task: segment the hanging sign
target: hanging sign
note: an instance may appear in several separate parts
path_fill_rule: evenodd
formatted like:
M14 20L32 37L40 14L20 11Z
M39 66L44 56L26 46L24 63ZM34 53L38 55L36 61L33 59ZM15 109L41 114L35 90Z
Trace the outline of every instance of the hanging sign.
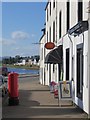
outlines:
M52 42L48 42L45 44L45 48L48 49L53 49L55 46L56 45Z

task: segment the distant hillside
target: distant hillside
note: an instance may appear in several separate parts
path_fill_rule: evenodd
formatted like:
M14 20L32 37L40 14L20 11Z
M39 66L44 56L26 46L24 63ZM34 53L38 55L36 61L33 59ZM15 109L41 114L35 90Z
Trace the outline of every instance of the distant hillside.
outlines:
M2 57L2 59L9 58L11 57L9 56L6 56Z
M3 56L5 57L0 57L0 61L1 61L6 58L9 58L11 56Z

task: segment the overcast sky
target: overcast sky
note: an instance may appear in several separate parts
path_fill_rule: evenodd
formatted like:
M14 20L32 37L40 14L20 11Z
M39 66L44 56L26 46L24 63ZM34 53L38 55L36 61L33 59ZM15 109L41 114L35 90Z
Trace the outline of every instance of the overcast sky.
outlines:
M18 55L23 56L28 56L35 55L39 54L39 45L35 44L31 44L34 43L39 42L40 38L42 35L41 29L45 27L44 25L45 21L45 10L46 2L3 2L2 5L2 37L0 34L0 45L2 42L2 56L14 56Z

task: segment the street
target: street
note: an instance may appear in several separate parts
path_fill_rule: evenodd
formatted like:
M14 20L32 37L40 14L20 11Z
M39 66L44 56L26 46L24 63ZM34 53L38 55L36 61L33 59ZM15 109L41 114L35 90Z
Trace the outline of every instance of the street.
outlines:
M20 78L19 79L19 105L17 106L8 106L8 98L4 100L2 108L2 118L87 118L87 114L85 113L79 108L75 106L72 106L72 102L70 101L59 101L59 107L58 104L58 99L55 99L53 94L51 92L50 94L49 87L47 86L43 86L40 84L39 83L39 77L22 77ZM63 106L60 106L61 105Z

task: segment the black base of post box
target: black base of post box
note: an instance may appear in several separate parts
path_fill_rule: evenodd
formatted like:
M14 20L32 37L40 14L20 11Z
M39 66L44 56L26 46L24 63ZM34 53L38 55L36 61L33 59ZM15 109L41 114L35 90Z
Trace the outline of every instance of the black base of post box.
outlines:
M19 105L19 98L17 97L13 98L9 98L8 101L8 105L11 106L15 105Z

